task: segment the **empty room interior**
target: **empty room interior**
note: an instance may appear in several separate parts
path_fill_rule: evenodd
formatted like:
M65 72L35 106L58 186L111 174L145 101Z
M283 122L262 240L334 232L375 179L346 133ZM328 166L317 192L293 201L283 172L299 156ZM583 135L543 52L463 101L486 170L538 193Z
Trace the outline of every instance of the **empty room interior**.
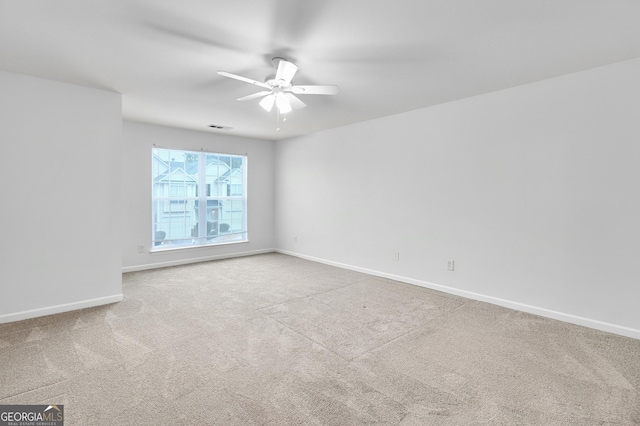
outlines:
M640 425L640 43L640 2L632 1L317 0L173 1L163 0L0 0L0 140L4 176L0 214L4 240L0 271L0 414L15 406L55 407L68 425L144 424L279 425Z

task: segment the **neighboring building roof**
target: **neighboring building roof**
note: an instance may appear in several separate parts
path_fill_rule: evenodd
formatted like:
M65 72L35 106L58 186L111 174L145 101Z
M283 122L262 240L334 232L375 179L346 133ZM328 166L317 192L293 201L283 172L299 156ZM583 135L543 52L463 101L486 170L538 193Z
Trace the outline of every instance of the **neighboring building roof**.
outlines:
M171 161L168 163L158 158L161 161L166 165L167 169L161 174L154 178L154 182L159 182L167 179L168 176L177 172L181 171L192 177L192 181L196 182L192 176L198 173L198 162L185 162ZM228 164L213 157L208 157L207 162L207 166L217 163L220 165L224 165L227 169L224 173L219 176L215 181L216 183L227 182L231 174L235 174L242 171L238 168L230 169Z
M164 173L159 175L154 178L154 182L160 182L166 180L172 180L170 176L180 173L181 177L178 181L184 181L186 176L190 181L195 183L197 181L193 178L193 174L186 172L180 167L172 168L169 173Z
M239 168L235 168L227 171L221 175L216 180L217 183L222 182L228 182L230 178L231 175L236 175L242 172L243 171Z

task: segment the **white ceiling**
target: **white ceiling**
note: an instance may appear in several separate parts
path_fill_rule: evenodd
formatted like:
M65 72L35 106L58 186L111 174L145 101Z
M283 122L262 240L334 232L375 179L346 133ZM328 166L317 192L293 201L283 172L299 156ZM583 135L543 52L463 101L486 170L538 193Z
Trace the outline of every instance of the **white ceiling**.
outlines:
M0 69L122 93L124 119L205 131L275 140L416 109L612 63L640 57L640 0L180 0L0 0ZM309 108L293 111L278 133L275 115L260 109L257 101L239 102L234 99L262 90L256 86L219 76L216 71L223 70L261 81L273 71L271 57L282 56L300 66L293 84L336 84L342 89L337 96L302 95ZM210 124L234 127L225 131L207 129Z

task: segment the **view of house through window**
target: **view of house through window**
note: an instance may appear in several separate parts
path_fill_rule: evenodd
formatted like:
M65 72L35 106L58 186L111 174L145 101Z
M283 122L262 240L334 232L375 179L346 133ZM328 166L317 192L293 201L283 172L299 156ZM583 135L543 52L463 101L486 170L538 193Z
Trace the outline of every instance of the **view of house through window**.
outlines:
M152 224L153 250L182 247L197 246L243 241L247 241L246 218L246 156L219 154L158 148L153 148L152 153Z

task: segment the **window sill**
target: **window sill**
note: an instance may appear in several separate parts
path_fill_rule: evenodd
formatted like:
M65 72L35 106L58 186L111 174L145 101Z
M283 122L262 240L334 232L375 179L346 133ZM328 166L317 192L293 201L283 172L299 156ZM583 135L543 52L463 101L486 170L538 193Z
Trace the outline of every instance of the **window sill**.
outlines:
M150 250L149 253L152 255L166 254L173 253L179 251L186 251L208 249L215 247L227 246L237 244L244 244L249 243L249 240L242 241L234 241L224 242L213 244L202 245L192 246L188 246L170 247Z

